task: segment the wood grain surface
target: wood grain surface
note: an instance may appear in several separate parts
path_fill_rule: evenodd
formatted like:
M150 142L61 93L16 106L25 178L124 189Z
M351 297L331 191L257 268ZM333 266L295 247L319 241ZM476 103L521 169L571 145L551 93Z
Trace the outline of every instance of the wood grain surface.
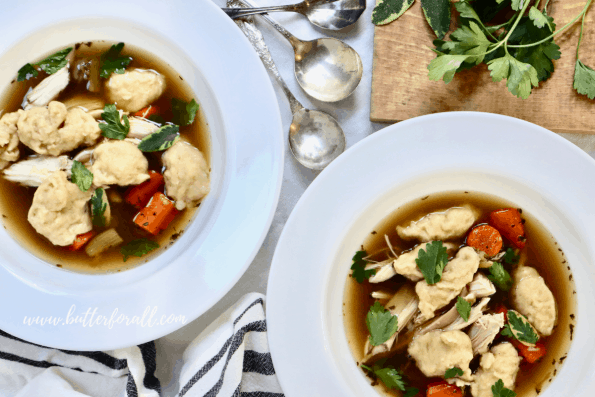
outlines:
M594 100L590 100L585 96L577 94L573 87L574 66L576 61L576 46L580 29L580 23L575 24L556 37L556 42L561 48L561 59L554 61L555 69L550 79L541 83L525 101L509 93L504 82L493 83L486 65L482 64L470 70L457 73L451 83L429 80L427 66L435 56L431 49L435 36L427 24L420 6L420 0L416 0L413 6L397 20L387 25L375 27L374 53L370 121L392 123L422 115L450 111L482 111L512 116L532 122L556 132L566 132L595 134ZM551 0L549 10L559 29L581 12L587 0ZM584 37L580 52L580 60L595 69L595 6L587 14Z

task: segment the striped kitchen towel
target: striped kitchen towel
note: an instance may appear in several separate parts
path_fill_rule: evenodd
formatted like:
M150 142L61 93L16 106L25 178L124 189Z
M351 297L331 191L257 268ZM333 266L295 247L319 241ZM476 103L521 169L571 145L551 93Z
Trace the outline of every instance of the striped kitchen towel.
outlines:
M0 331L0 397L7 397L112 397L116 396L131 397L161 397L160 382L155 376L156 364L155 343L150 342L137 346L105 352L82 352L53 349L30 343ZM284 397L277 381L268 348L264 310L264 296L254 293L246 295L197 336L184 353L178 396L195 397L209 396L232 397Z

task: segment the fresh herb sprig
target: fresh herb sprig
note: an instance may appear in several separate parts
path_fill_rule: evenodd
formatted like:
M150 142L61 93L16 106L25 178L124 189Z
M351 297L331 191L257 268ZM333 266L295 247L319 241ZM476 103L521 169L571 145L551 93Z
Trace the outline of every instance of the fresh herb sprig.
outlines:
M84 192L88 191L92 184L94 175L80 162L74 159L71 169L71 177L72 183L74 183L78 186L80 190Z
M383 367L384 361L379 361L370 367L361 363L361 367L381 380L388 389L397 389L403 392L403 397L413 397L419 394L419 389L412 387L408 387L403 375L401 371L391 366Z
M462 376L464 373L464 371L457 367L453 367L445 371L445 376L444 374L445 379L448 379L453 378L458 376Z
M398 330L398 317L390 313L390 311L386 310L383 305L376 301L373 306L371 306L366 316L366 324L370 334L369 341L372 346L378 346L386 342Z
M124 114L122 117L123 124L120 120L120 113L114 104L106 104L102 114L102 118L105 123L99 123L99 127L102 131L102 135L111 139L122 140L126 138L130 130L130 125L128 117Z
M456 308L459 314L463 319L465 322L469 321L469 318L471 310L471 304L461 297L459 297L461 296L457 297Z
M442 241L434 241L425 245L425 250L421 248L418 252L418 258L416 259L416 263L423 275L428 285L433 285L440 281L444 269L448 261L448 256L446 248L443 246Z
M500 378L491 388L493 395L493 397L516 397L516 393L513 391L505 387L503 382Z
M72 47L68 47L49 56L43 60L35 64L27 63L18 71L17 81L25 81L38 76L39 72L33 65L39 66L40 69L51 75L57 72L68 64L67 56L73 49Z
M366 270L365 267L368 262L364 259L367 255L367 252L363 250L356 252L352 259L353 263L351 267L352 272L351 277L355 279L360 284L365 280L376 274L376 269L370 269Z

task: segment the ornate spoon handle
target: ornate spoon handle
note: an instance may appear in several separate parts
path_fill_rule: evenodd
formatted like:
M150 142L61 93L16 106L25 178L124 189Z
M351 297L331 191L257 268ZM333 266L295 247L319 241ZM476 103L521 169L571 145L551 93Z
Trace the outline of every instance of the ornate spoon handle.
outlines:
M303 2L298 4L277 6L264 7L248 8L244 9L238 8L221 8L230 18L234 19L242 17L251 15L278 11L297 12L301 12L303 8Z

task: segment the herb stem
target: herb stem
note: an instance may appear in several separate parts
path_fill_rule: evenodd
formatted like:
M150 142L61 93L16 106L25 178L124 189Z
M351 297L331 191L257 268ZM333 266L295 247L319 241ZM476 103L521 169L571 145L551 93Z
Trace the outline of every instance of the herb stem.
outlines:
M503 42L507 42L511 35L518 25L529 4L530 4L530 1L527 1L524 5L522 9L520 11L513 25L503 40Z
M576 57L578 61L579 55L579 50L583 36L584 25L585 23L586 12L584 12L582 17L581 28L577 45L576 53ZM588 0L590 1L592 0Z
M547 8L549 4L550 0L546 0L546 2L543 9L547 14Z

